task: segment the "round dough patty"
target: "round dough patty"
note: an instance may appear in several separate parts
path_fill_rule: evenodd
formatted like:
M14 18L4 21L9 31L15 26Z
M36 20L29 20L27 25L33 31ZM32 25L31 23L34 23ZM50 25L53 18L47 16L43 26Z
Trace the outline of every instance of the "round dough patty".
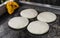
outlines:
M9 20L8 25L12 28L16 29L20 29L26 27L29 22L27 18L19 17L13 17L13 18Z
M37 17L38 20L44 22L51 22L55 21L57 17L54 13L48 12L44 12L40 13Z
M35 34L42 34L46 33L49 29L49 25L46 23L38 21L33 21L35 22L31 22L28 26L27 29L30 33Z
M26 9L22 11L21 11L20 15L23 17L29 18L33 18L37 16L37 14L38 14L36 10L32 9Z

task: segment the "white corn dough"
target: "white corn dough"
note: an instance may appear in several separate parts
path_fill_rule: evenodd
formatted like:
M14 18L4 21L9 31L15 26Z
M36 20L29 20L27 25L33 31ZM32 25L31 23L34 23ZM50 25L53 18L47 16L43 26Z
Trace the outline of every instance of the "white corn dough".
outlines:
M34 9L26 9L22 11L21 10L20 14L22 17L31 18L33 18L37 16L38 12Z
M13 17L13 18L9 20L8 25L12 28L16 29L20 29L26 27L29 22L27 18L21 17Z
M43 22L47 22L47 23L55 21L57 17L54 13L48 12L43 12L41 13L37 16L37 18L38 20Z
M49 28L49 25L46 23L39 21L33 21L35 22L31 22L28 26L27 29L30 33L35 34L43 34L47 32L48 32Z

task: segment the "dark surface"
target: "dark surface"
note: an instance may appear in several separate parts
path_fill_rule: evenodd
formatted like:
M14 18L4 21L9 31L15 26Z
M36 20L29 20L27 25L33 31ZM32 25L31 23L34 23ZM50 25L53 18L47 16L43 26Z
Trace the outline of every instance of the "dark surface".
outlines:
M55 5L60 6L60 0L31 0L31 2L34 2L46 4Z
M17 11L12 15L5 14L2 19L2 16L0 19L0 38L60 38L60 15L57 14L57 12L60 13L60 10L58 10L47 8L34 6L29 5L25 5L21 7L20 7L18 11ZM57 17L56 21L52 22L53 23L48 23L50 27L49 32L45 33L47 34L39 35L34 35L28 32L26 28L26 27L22 29L18 30L15 30L9 27L8 25L8 21L12 18L16 16L20 16L19 13L23 10L28 8L32 8L38 11L39 13L45 11L49 11L54 13L58 16ZM32 18L34 19L29 19L30 22L37 20L36 18Z
M0 7L0 16L4 14L5 12L6 14L6 10L5 6L1 6L3 7Z

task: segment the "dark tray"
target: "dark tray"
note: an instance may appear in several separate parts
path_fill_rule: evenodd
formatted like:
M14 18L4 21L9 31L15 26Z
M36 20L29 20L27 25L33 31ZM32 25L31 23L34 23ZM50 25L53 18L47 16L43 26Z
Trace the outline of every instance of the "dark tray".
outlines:
M49 8L37 6L31 5L24 5L17 10L19 11L14 11L16 12L12 15L5 14L3 17L3 18L0 19L1 20L0 23L0 38L60 38L60 14L56 14L60 12L60 10ZM52 22L53 23L48 23L50 26L49 32L45 33L47 34L40 35L36 35L32 34L27 31L26 27L22 29L18 30L13 29L8 26L8 21L12 18L17 16L21 16L19 15L22 10L27 9L29 8L32 8L36 10L40 13L40 12L47 11L55 13L57 16L57 17L56 21ZM38 20L36 18L36 17L32 19L29 19L30 22Z
M6 13L6 9L5 6L1 6L0 9L0 16Z

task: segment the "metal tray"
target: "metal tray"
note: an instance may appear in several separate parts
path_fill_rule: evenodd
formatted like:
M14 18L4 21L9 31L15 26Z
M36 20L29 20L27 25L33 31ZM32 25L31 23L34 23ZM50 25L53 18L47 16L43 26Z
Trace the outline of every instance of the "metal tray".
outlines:
M25 4L23 4L22 7L19 8L18 11L14 11L16 12L12 15L5 14L5 17L4 15L2 19L1 17L0 28L0 38L60 38L60 10L58 9L49 8L40 6L32 5L27 4L29 5ZM47 11L55 13L57 16L57 17L56 21L49 23L48 23L50 26L49 32L45 33L47 34L40 35L36 35L32 34L27 31L26 27L22 29L18 30L13 29L8 26L8 21L12 18L18 16L20 16L20 12L25 9L27 9L30 8L34 9L38 11L38 13L40 13L44 11ZM30 22L38 20L36 18L36 17L32 19L29 19Z
M0 9L0 16L6 13L7 10L6 10L5 6L1 6Z

